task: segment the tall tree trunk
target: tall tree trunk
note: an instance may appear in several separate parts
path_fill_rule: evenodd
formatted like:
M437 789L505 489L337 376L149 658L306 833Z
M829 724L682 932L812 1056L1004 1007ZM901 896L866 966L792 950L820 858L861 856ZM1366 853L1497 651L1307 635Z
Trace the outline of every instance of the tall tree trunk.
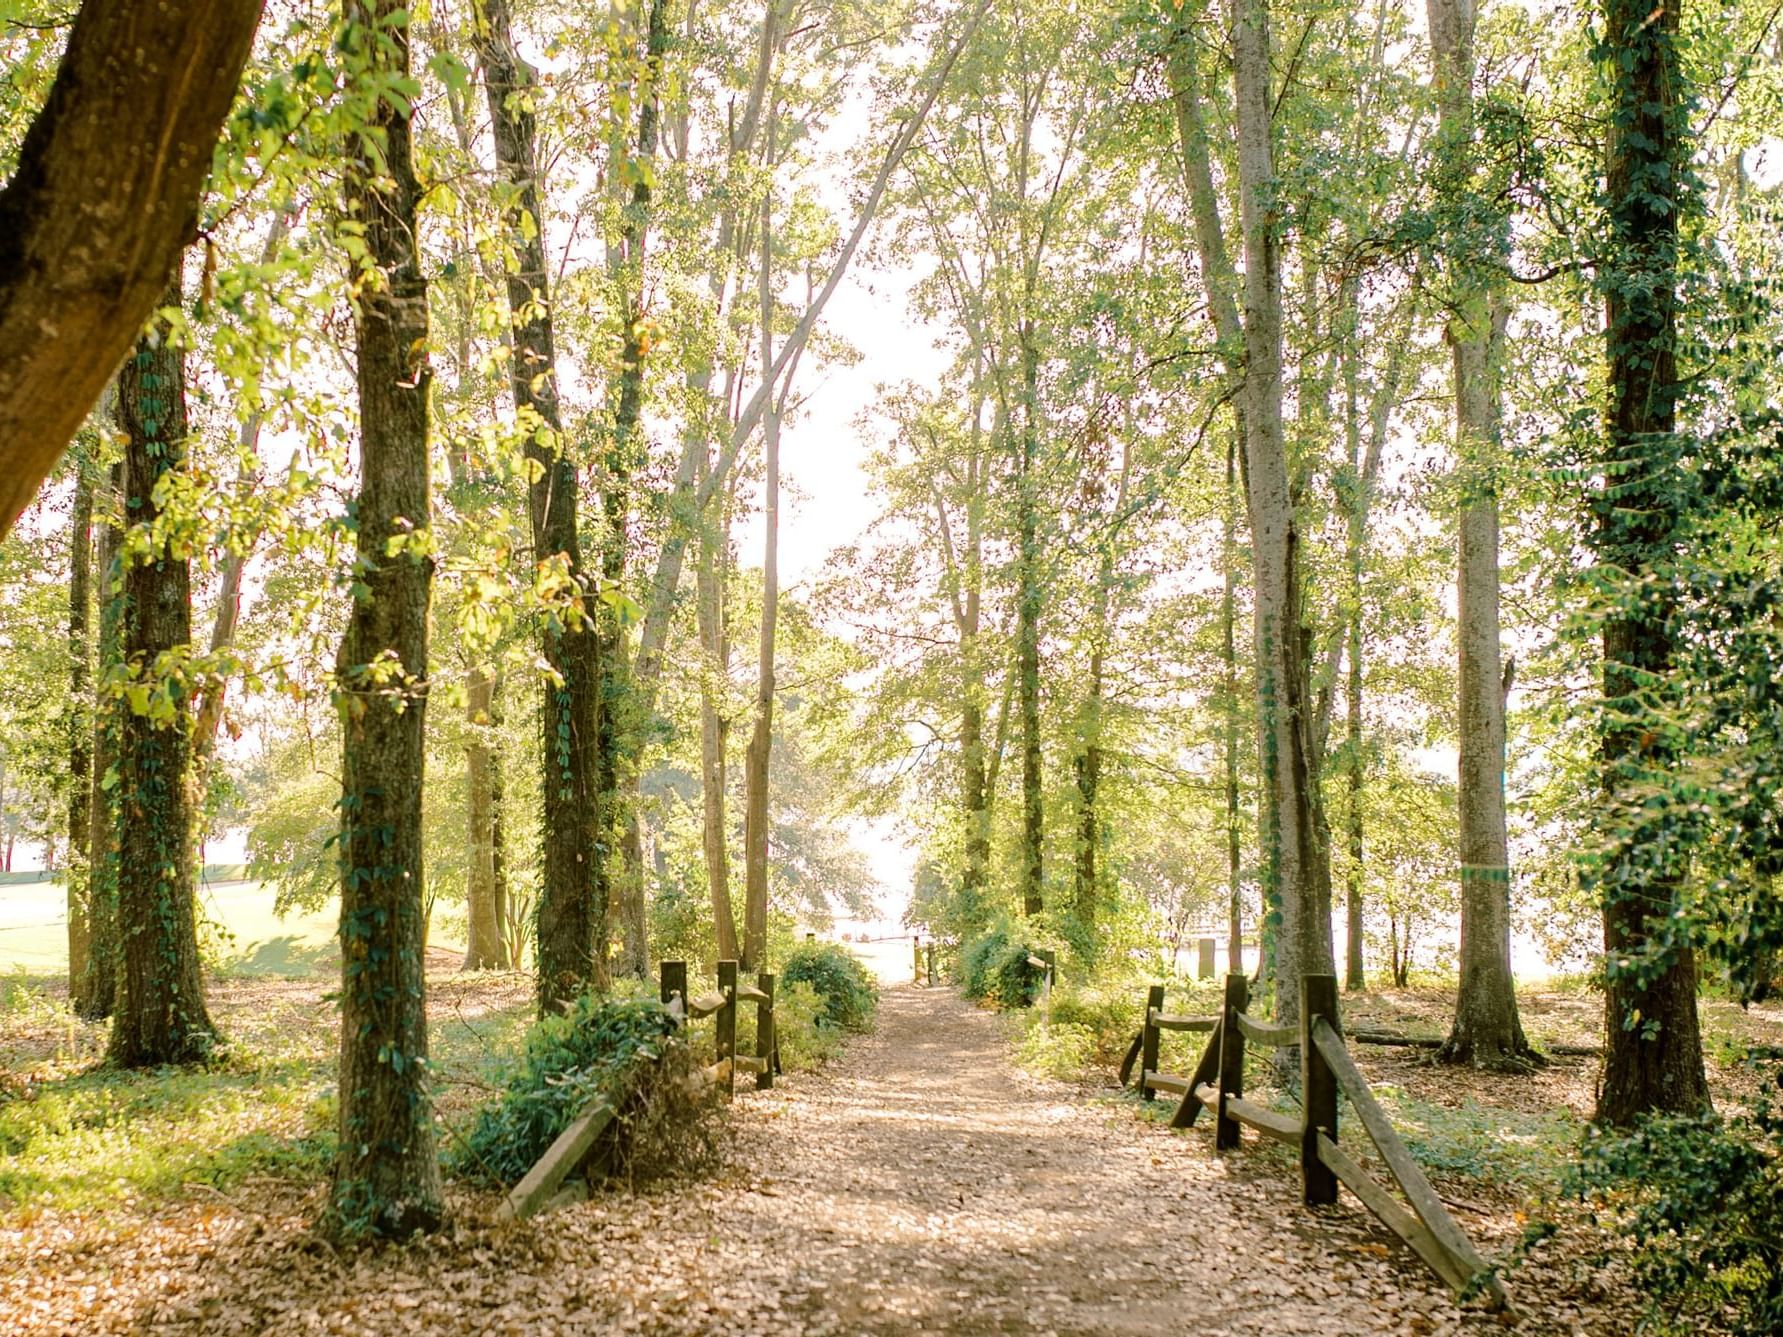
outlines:
M428 311L415 231L420 188L413 166L411 108L380 98L372 117L383 150L374 157L356 140L348 162L346 207L363 229L366 262L355 303L361 443L355 596L337 662L337 697L343 732L340 937L343 963L338 1147L328 1217L333 1232L399 1238L440 1225L446 1216L428 1085L424 960L428 885L423 857L422 828L430 602L434 563L427 544L403 542L408 535L428 536L430 525ZM408 78L409 29L395 0L372 0L349 7L341 44L388 79Z
M586 988L607 989L607 893L600 817L598 636L595 630L594 585L583 563L578 524L578 470L565 445L558 397L552 307L545 253L542 181L537 166L536 123L529 99L537 79L514 46L507 0L480 0L477 50L484 66L498 171L514 191L506 224L517 263L506 279L512 334L511 386L519 415L534 426L524 448L532 473L527 502L536 562L563 583L559 611L546 618L541 640L549 672L543 682L542 875L536 912L536 952L540 1011L555 1010Z
M1345 823L1347 842L1345 991L1361 991L1366 987L1364 949L1364 880L1365 870L1363 693L1364 689L1363 571L1370 482L1364 474L1361 453L1359 374L1360 351L1354 327L1355 303L1353 291L1345 295L1350 317L1343 348L1347 461L1346 593L1344 615L1346 675L1346 722L1344 768L1346 787Z
M467 880L468 942L461 970L508 970L512 964L507 945L495 846L497 777L496 740L498 679L488 669L474 665L467 674L466 740L467 828L466 835L469 857Z
M1592 542L1604 566L1643 582L1604 622L1602 675L1606 718L1600 747L1607 807L1614 809L1640 802L1627 791L1665 757L1665 742L1648 727L1647 694L1671 671L1673 603L1663 571L1672 558L1680 476L1677 418L1678 211L1689 204L1688 98L1678 52L1679 0L1604 0L1605 38L1613 87L1607 174L1610 244L1606 252L1607 340L1611 409ZM1697 1014L1695 957L1687 946L1675 946L1661 963L1629 962L1656 936L1672 910L1678 888L1667 876L1634 866L1632 858L1601 881L1607 965L1605 1064L1596 1112L1599 1122L1623 1126L1648 1111L1693 1112L1710 1108Z
M1035 473L1039 446L1038 370L1039 356L1031 314L1025 314L1021 334L1023 420L1018 459L1017 494L1018 549L1017 658L1019 713L1022 742L1022 813L1020 886L1024 916L1038 915L1043 908L1043 860L1044 824L1040 689L1039 632L1042 597L1039 568L1040 556ZM1032 311L1032 293L1027 310Z
M118 918L122 951L108 1058L119 1066L134 1067L203 1060L219 1040L205 1007L197 944L193 823L189 788L190 726L185 689L176 675L159 682L162 657L191 647L190 563L164 538L154 537L128 557L123 572L125 663L145 681L170 697L168 714L132 708L121 714L118 761ZM118 421L126 437L126 513L137 532L150 535L161 510L154 497L157 482L183 466L188 428L183 350L170 343L171 328L159 320L126 360L118 375ZM177 272L166 299L177 306L181 294Z
M1276 1018L1285 1023L1297 1021L1299 981L1304 973L1332 973L1329 864L1320 836L1323 824L1312 729L1307 637L1301 604L1300 537L1291 493L1282 411L1282 309L1279 214L1271 201L1276 185L1273 163L1268 0L1232 0L1232 32L1242 227L1245 253L1244 300L1246 459L1255 573L1255 637L1265 823L1263 844L1266 906L1280 924L1274 966Z
M1461 899L1460 980L1454 1024L1440 1058L1497 1070L1525 1066L1530 1049L1520 1027L1510 961L1510 878L1504 795L1505 727L1499 616L1499 525L1496 484L1501 428L1499 361L1505 308L1497 255L1476 258L1461 251L1454 257L1446 338L1452 349L1457 466L1461 482L1458 571L1459 805ZM1440 124L1438 153L1443 185L1454 200L1475 198L1473 98L1475 9L1472 0L1427 0Z
M775 682L775 645L779 591L778 564L778 531L780 496L780 406L771 393L763 421L765 468L763 587L758 656L758 680L752 735L747 748L745 766L745 912L742 962L746 968L765 968L769 875L769 787ZM760 334L763 377L772 377L774 365L772 267L772 190L762 205L760 272ZM771 180L775 129L771 115L768 125L767 169Z
M1093 948L1100 889L1098 862L1102 833L1099 803L1103 761L1102 735L1105 711L1105 673L1115 575L1114 553L1119 524L1127 511L1127 497L1131 471L1132 420L1130 412L1125 422L1119 476L1110 512L1116 519L1101 541L1089 628L1092 645L1089 668L1089 687L1079 723L1079 748L1073 764L1079 804L1074 896L1074 909L1086 943Z
M707 513L699 534L697 581L697 615L702 655L701 683L702 841L719 959L738 959L738 937L731 894L726 813L726 752L729 723L721 708L723 690L728 681L729 649L724 613L724 559L728 549L728 528L720 519L725 501L720 497Z
M94 491L94 464L85 445L77 446L75 489L70 524L70 570L68 632L69 735L68 740L68 853L65 869L68 921L69 989L76 1011L85 1014L84 993L91 970L92 933L88 910L91 880L89 867L92 741L92 712L90 708L92 646L90 642Z
M96 561L99 577L97 658L99 689L92 699L92 764L87 827L90 845L87 906L89 938L88 968L73 996L73 1004L80 1016L92 1020L110 1016L115 1005L119 948L117 910L117 812L115 788L106 783L116 760L120 705L105 688L106 677L120 660L123 600L119 559L125 466L121 460L111 467L106 488L95 503L100 522Z
M1242 857L1239 768L1240 704L1236 642L1237 491L1236 460L1242 429L1240 424L1228 439L1222 519L1222 692L1225 823L1228 883L1228 972L1244 972L1243 941Z
M652 197L652 168L658 147L662 64L668 41L667 0L650 0L645 29L643 95L639 101L636 156L629 166L635 175L629 204L623 212L619 246L613 250L619 307L625 314L616 407L602 484L607 526L602 573L611 588L623 588L626 579L633 477L645 460L640 428L648 338L644 305L643 271ZM606 865L609 904L617 897L622 935L620 973L642 978L648 973L647 918L639 807L641 776L638 759L643 724L624 627L613 609L601 613L602 712L600 730L600 775L606 833L622 854L616 876L612 863Z

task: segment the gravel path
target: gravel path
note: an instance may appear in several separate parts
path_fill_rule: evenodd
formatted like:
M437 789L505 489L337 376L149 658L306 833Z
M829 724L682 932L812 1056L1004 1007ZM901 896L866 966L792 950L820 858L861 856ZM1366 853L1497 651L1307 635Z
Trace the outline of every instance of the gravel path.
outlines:
M823 1072L788 1078L774 1092L738 1092L730 1167L714 1180L604 1196L521 1224L493 1220L494 1195L459 1195L451 1229L407 1246L337 1254L309 1232L322 1190L269 1185L255 1195L201 1197L122 1224L56 1218L0 1240L0 1332L663 1334L1201 1334L1446 1334L1495 1328L1499 1319L1459 1311L1429 1274L1356 1208L1304 1210L1292 1172L1255 1151L1216 1158L1205 1130L1183 1137L1073 1088L1024 1076L1011 1066L1002 1022L946 991L904 985L884 991L878 1028ZM1624 1331L1573 1278L1521 1275L1518 1283L1543 1311L1520 1330L1569 1334Z

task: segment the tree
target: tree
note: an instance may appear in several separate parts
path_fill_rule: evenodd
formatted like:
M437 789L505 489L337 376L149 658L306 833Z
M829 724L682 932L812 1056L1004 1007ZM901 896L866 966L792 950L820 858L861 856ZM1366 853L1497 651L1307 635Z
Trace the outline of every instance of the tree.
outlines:
M77 13L57 76L19 151L18 165L0 196L0 463L0 536L10 529L82 422L160 299L179 253L195 237L197 197L211 165L213 144L234 98L264 0L206 0L146 6L127 0L86 0Z
M536 123L531 101L536 76L515 48L506 0L483 0L476 33L494 134L497 167L509 194L505 212L514 259L506 281L512 337L510 380L532 476L527 499L540 587L549 602L542 637L549 672L543 684L542 826L543 873L537 910L537 962L541 1011L557 1008L586 987L607 988L607 901L601 828L599 643L594 628L596 590L582 557L578 515L579 473L563 433L559 404L552 297L543 241L544 184L537 160Z
M340 840L342 969L338 1149L326 1221L332 1233L400 1238L441 1225L445 1212L428 1087L422 827L430 601L434 565L430 520L428 312L416 230L420 187L413 164L408 15L394 0L352 0L339 39L360 72L367 130L349 148L344 235L362 240L355 306L361 480L354 519L357 537L352 607L337 661L335 694L343 732Z
M185 358L170 322L160 318L143 336L117 376L118 423L126 438L125 513L131 523L121 551L123 619L121 674L107 688L121 692L129 708L119 713L117 762L117 907L119 970L108 1057L119 1066L140 1067L203 1060L219 1040L205 1006L197 946L189 688L180 661L191 653L190 569L177 500L169 507L169 484L177 485L189 435ZM181 295L177 271L166 304L177 308Z
M1458 721L1461 908L1460 982L1453 1028L1439 1055L1446 1061L1502 1070L1527 1066L1532 1052L1520 1026L1510 956L1510 874L1505 811L1505 708L1510 682L1501 673L1499 609L1499 516L1496 479L1502 438L1500 368L1508 304L1503 293L1507 227L1496 212L1477 203L1488 186L1475 171L1473 99L1475 10L1472 0L1429 0L1429 18L1440 121L1437 151L1439 178L1452 208L1471 217L1484 213L1483 238L1461 237L1449 250L1453 265L1445 337L1452 350L1456 453L1461 491L1457 588L1459 619Z
M92 970L92 930L89 910L91 887L89 863L92 771L92 713L90 709L92 644L89 632L92 606L93 516L95 467L83 448L75 462L75 491L69 526L70 564L68 599L68 683L70 708L68 718L68 853L66 865L70 997L77 1011L85 1014L92 1008L82 995Z
M1677 746L1649 725L1656 698L1673 673L1676 593L1671 580L1679 523L1694 484L1683 466L1677 411L1682 389L1678 369L1679 211L1693 205L1687 91L1679 50L1680 0L1605 0L1601 56L1609 71L1611 102L1605 203L1609 225L1599 282L1605 295L1609 406L1589 540L1617 595L1603 622L1601 767L1605 807L1612 815L1640 809L1643 776ZM1592 875L1602 901L1607 980L1605 1068L1595 1116L1603 1123L1621 1126L1650 1111L1697 1112L1710 1106L1697 1014L1695 958L1689 942L1675 943L1655 962L1642 950L1664 934L1678 891L1679 871L1637 842Z

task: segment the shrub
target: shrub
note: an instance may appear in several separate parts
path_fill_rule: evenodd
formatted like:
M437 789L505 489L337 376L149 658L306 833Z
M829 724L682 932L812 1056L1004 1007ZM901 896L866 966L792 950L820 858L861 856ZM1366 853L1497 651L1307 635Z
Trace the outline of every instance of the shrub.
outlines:
M1097 984L1055 987L1051 1001L1051 1021L1055 1026L1066 1025L1082 1029L1089 1037L1088 1066L1104 1070L1117 1066L1134 1036L1141 1028L1144 999L1143 989L1130 984Z
M1082 1025L1056 1022L1049 1025L1031 1026L1017 1048L1017 1059L1021 1066L1035 1073L1061 1080L1074 1081L1083 1079L1091 1066L1096 1049L1096 1035L1090 1028Z
M1576 1186L1586 1200L1634 1243L1636 1278L1651 1299L1653 1331L1693 1333L1712 1323L1744 1337L1769 1337L1783 1331L1783 1117L1766 1093L1750 1114L1724 1121L1715 1115L1651 1117L1639 1123L1630 1136L1594 1138L1584 1146Z
M870 1026L877 1004L877 985L863 964L850 952L838 945L807 943L788 955L778 977L779 986L807 984L823 1001L823 1020L832 1026L852 1030L862 1030Z
M788 1072L814 1069L834 1058L842 1049L842 1029L828 1020L826 1001L810 983L796 981L789 985L777 985L775 1001L775 1022L782 1065Z
M690 1078L693 1062L667 1011L653 999L583 995L567 1015L544 1018L528 1035L523 1058L498 1097L483 1107L452 1158L452 1168L465 1177L504 1184L516 1183L578 1114L595 1099L609 1102L619 1113L596 1152L611 1170L637 1177L701 1164L716 1150L709 1123L715 1107L696 1093Z
M1026 1007L1037 997L1041 986L1041 973L1027 963L1033 947L1025 934L1018 933L1005 921L999 921L983 935L966 946L961 955L960 976L962 991L969 997L986 1001L1003 1008Z

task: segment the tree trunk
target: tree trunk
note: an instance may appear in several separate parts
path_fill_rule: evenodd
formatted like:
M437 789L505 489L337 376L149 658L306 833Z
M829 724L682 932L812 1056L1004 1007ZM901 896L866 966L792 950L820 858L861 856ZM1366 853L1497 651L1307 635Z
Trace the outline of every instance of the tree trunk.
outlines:
M78 429L159 300L183 248L194 237L198 196L211 167L213 146L234 99L260 16L263 0L191 0L187 3L143 5L131 0L87 0L78 7L54 83L19 149L17 165L0 196L0 538L9 530Z
M1345 823L1349 858L1346 888L1346 953L1344 990L1361 992L1366 986L1364 952L1364 768L1363 699L1364 687L1363 568L1370 481L1364 475L1361 453L1358 349L1354 326L1355 299L1352 292L1346 295L1352 326L1346 333L1343 355L1345 380L1347 465L1346 602L1344 617L1346 676L1346 709L1345 762L1346 798Z
M745 768L745 910L742 964L745 969L765 969L769 874L769 785L775 681L775 644L779 593L778 556L780 412L770 384L770 397L763 421L765 466L763 588L758 657L758 680L752 736L747 747ZM762 205L760 272L761 356L764 380L772 377L774 361L772 275L772 190ZM769 116L767 167L771 180L775 125Z
M607 526L602 573L610 588L623 589L626 580L633 476L645 461L640 429L648 339L644 306L643 271L652 197L651 173L659 141L661 67L668 40L666 0L651 0L646 21L642 96L639 100L637 150L629 168L636 173L629 204L622 213L619 246L611 250L619 307L625 314L616 407L602 484ZM603 609L601 616L602 713L600 731L600 775L606 837L623 853L616 877L611 863L605 864L609 904L617 897L622 935L620 973L642 979L648 972L647 919L638 812L642 724L625 632L615 610Z
M150 688L149 700L121 714L118 762L118 917L122 953L108 1058L119 1066L137 1067L198 1061L208 1056L219 1038L205 1008L197 945L193 827L189 787L190 727L185 686L176 675L161 679L160 657L190 648L191 632L189 563L165 539L152 538L128 560L123 571L123 660ZM150 534L160 511L153 494L159 480L183 466L188 428L183 350L170 344L170 326L158 321L118 372L118 421L126 437L126 514L139 534ZM181 300L177 274L166 296L170 306ZM153 708L165 698L166 715Z
M1244 973L1243 940L1242 858L1239 769L1240 705L1236 643L1236 518L1237 498L1236 457L1242 430L1240 425L1228 439L1222 519L1222 677L1224 796L1228 886L1228 973Z
M83 446L77 459L74 496L70 524L70 569L68 635L69 672L68 801L68 851L65 868L68 920L69 990L76 1012L87 1013L83 995L91 970L92 933L88 910L90 890L89 841L92 776L91 646L89 632L92 601L92 567L94 491L94 465Z
M1040 557L1035 473L1039 446L1038 365L1031 297L1021 332L1021 354L1023 362L1023 419L1017 475L1018 539L1017 666L1022 755L1022 827L1020 886L1024 916L1038 915L1043 909L1043 856L1044 826L1040 688L1039 627L1042 597L1039 568Z
M342 959L339 1143L327 1223L336 1234L398 1238L440 1226L446 1216L428 1087L424 957L428 892L422 837L429 614L434 561L426 544L405 545L405 535L428 535L430 525L428 311L416 240L418 186L412 158L412 111L380 98L372 118L383 148L375 159L355 140L347 174L347 207L363 228L366 264L356 301L357 379L361 428L361 484L358 498L355 596L337 662L337 700L343 731L340 940ZM409 76L409 33L394 0L350 7L341 43L388 79Z
M729 652L723 601L724 576L721 564L728 549L728 534L718 518L723 506L722 496L708 512L700 527L697 576L697 615L702 654L701 693L702 839L718 956L722 960L738 959L737 929L731 895L726 816L726 752L729 723L719 706L728 680Z
M106 489L95 504L100 521L96 560L99 582L97 604L99 617L97 655L99 689L92 699L92 759L87 828L90 843L87 905L89 940L88 966L71 999L78 1014L90 1021L109 1016L114 1009L119 948L117 916L117 823L116 791L106 783L116 760L120 703L110 697L103 683L120 658L123 602L119 561L124 465L121 460L110 468Z
M496 769L497 679L486 669L473 666L467 677L466 778L468 791L466 839L470 855L467 876L468 944L460 970L508 970L512 965L507 946L496 859Z
M1232 38L1239 155L1240 197L1245 259L1244 302L1246 461L1255 573L1255 627L1259 729L1262 750L1264 887L1268 917L1279 919L1274 969L1276 1019L1290 1025L1298 1019L1299 980L1304 973L1332 973L1329 862L1320 837L1323 825L1313 747L1307 638L1301 608L1300 537L1291 494L1282 412L1282 317L1279 215L1270 201L1276 185L1273 167L1268 0L1233 0Z
M1671 671L1674 606L1663 568L1671 560L1680 476L1676 427L1677 363L1678 212L1688 202L1683 183L1690 170L1686 90L1678 52L1679 0L1605 0L1605 38L1613 86L1607 178L1611 246L1606 250L1607 342L1611 412L1592 537L1600 563L1635 580L1652 575L1605 620L1602 634L1605 719L1601 747L1606 806L1613 811L1640 803L1633 790L1655 767L1665 765L1663 730L1650 730L1646 694ZM1598 1122L1621 1126L1650 1111L1695 1112L1710 1108L1697 1013L1695 960L1689 946L1674 946L1659 963L1632 961L1663 930L1678 891L1670 876L1638 866L1639 850L1601 880L1607 967L1605 1064L1596 1112Z
M507 225L517 264L506 278L513 346L510 380L518 414L535 426L524 448L533 473L527 498L535 561L553 570L558 591L541 635L548 673L543 683L542 875L536 911L535 949L541 1012L555 1010L588 987L607 989L607 894L600 818L598 637L594 629L593 588L583 562L578 523L578 469L565 447L557 387L553 319L545 254L542 184L536 164L536 121L528 99L537 79L514 47L507 0L481 0L477 50L484 66L498 171L514 190Z

